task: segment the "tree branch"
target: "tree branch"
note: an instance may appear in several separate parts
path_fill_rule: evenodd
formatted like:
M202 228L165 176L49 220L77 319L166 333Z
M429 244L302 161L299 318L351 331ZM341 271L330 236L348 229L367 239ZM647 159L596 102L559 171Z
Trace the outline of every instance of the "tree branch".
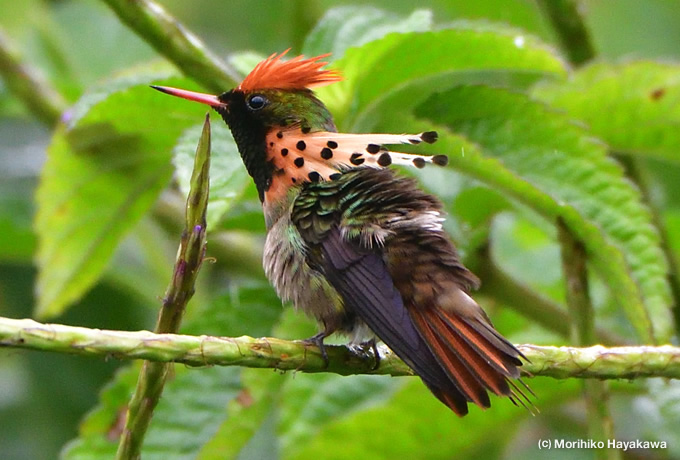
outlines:
M40 73L38 69L32 67L23 61L19 51L0 27L0 72L7 86L16 97L21 100L34 116L47 125L54 126L59 120L62 112L66 109L67 105L62 97Z
M342 375L369 374L400 376L413 374L409 368L383 345L379 347L381 357L379 367L373 371L375 361L370 351L351 347L327 345L330 364L326 369L318 347L298 341L289 341L273 338L253 338L246 336L235 338L165 334L156 334L146 331L131 332L93 329L56 324L44 324L28 319L0 318L0 346L97 357L115 358L124 360L143 359L151 361L181 363L191 366L205 366L214 365L297 370L310 373L331 372ZM531 362L524 365L522 369L534 376L547 376L559 379L575 378L628 379L651 377L680 378L680 348L668 345L662 346L592 347L584 348L520 345L519 348Z
M591 39L582 17L578 0L540 0L536 3L544 12L550 21L556 33L561 46L567 54L570 62L577 66L581 65L594 58L595 52Z
M151 0L103 0L117 14L120 20L128 26L162 55L172 62L183 72L188 76L213 91L220 92L232 87L241 79L237 71L222 61L205 47L202 41L163 9L163 7Z

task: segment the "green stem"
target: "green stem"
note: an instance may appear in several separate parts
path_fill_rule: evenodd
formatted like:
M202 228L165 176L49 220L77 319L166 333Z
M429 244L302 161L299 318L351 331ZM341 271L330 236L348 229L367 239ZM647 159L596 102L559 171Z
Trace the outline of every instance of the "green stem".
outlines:
M209 184L210 148L210 131L209 116L207 116L197 150L191 182L191 188L186 204L186 212L185 227L182 235L172 280L166 291L155 329L156 334L176 333L179 329L181 320L187 304L194 293L195 282L205 254L206 232L206 214ZM160 398L171 366L170 362L158 362L146 361L143 366L133 395L128 406L126 423L120 439L116 459L140 459L143 440L151 420L155 408Z
M566 299L571 319L571 338L573 342L582 345L588 345L596 343L594 323L594 311L589 297L586 260L586 253L584 245L574 237L561 219L558 223L558 238L561 249L561 255L566 287Z
M41 76L39 71L23 62L19 52L4 31L0 27L0 73L10 91L19 98L30 111L34 115L42 122L50 126L56 125L59 121L62 113L67 107L67 103L58 92Z
M567 304L570 312L572 329L572 341L581 346L590 345L596 343L596 337L594 323L594 311L589 297L585 246L569 230L560 219L557 224L558 228L558 237L561 248L561 254L567 294ZM608 389L605 382L593 381L584 381L584 393L588 415L588 429L590 438L595 440L604 442L615 437L613 422L609 413L608 402ZM596 455L602 459L620 459L620 453L614 449L597 450Z
M161 54L176 65L186 75L200 83L211 91L218 92L234 87L241 77L235 69L223 62L211 52L207 48L200 40L168 13L157 3L151 0L104 0L120 19Z
M579 0L538 0L537 4L544 12L550 21L553 28L556 33L562 49L567 53L568 58L571 63L577 66L584 64L595 57L595 51L586 27L580 12Z
M94 329L56 324L43 324L30 319L13 319L0 317L0 347L11 347L109 359L114 358L128 360L141 359L165 363L174 362L197 367L220 365L300 371L310 373L330 372L342 375L371 374L400 376L412 375L412 371L384 346L378 346L381 356L379 368L373 369L375 361L371 352L343 346L327 345L329 364L327 368L318 347L299 341L289 341L273 338L253 338L245 336L235 338L160 334L144 331L131 332ZM668 345L654 346L603 347L599 345L586 348L516 345L532 361L523 365L523 369L534 376L546 376L558 379L579 378L610 379L635 379L653 377L680 379L680 348Z

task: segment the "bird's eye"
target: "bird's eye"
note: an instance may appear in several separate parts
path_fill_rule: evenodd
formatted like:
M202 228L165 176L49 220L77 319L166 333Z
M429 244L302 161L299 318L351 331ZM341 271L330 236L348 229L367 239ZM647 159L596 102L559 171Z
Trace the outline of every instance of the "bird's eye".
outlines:
M250 109L254 110L258 110L263 108L268 102L268 101L264 96L260 95L254 95L249 98L247 102Z

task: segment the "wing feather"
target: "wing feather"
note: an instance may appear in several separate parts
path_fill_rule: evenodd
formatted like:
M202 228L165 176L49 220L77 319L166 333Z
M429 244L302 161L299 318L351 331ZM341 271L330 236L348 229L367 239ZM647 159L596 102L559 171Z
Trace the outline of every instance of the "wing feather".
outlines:
M322 244L324 254L326 275L329 281L344 298L347 309L362 319L370 329L419 375L435 395L459 415L467 413L467 401L472 401L471 396L457 386L443 369L414 324L403 303L401 296L394 285L382 257L374 251L369 251L349 242L343 238L339 230L336 226L327 235Z

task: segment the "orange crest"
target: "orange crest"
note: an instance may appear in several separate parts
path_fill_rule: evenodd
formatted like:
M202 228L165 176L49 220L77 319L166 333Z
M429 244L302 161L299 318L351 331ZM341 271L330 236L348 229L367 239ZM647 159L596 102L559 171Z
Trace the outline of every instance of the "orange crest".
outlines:
M244 91L249 91L261 89L301 89L330 84L341 80L341 77L337 71L320 69L328 63L320 60L331 55L327 54L303 60L303 56L298 56L288 61L280 60L289 50L278 55L274 54L258 64L246 77L237 89Z

